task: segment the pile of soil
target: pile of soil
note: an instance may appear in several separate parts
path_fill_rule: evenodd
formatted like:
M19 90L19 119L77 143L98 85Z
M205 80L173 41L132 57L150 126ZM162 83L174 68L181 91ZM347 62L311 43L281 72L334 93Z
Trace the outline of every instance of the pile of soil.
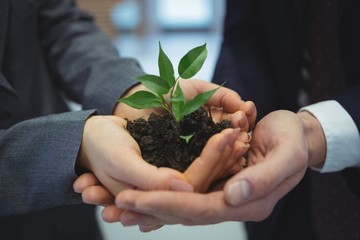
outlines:
M194 159L199 156L207 141L211 136L222 131L223 129L231 127L230 121L224 120L216 124L208 113L203 107L199 109L183 118L180 124L173 118L171 114L167 113L161 115L152 113L148 120L141 118L127 122L127 129L139 145L141 150L143 159L148 162L158 167L169 167L184 172ZM188 143L179 136L185 136L194 134Z

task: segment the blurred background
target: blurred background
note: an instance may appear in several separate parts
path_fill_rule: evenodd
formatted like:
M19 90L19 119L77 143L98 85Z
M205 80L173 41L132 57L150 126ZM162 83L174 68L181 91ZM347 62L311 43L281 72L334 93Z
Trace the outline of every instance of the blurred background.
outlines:
M100 0L77 0L77 4L82 8L90 12L95 16L97 23L113 42L123 57L132 57L138 60L145 72L152 74L158 74L157 62L159 41L176 69L179 61L186 52L195 47L207 43L208 57L202 69L194 78L211 81L214 69L220 48L225 5L225 0ZM111 224L105 223L100 219L101 208L98 207L98 218L106 240L185 240L246 240L246 235L243 225L237 222L230 222L207 226L186 227L180 225L166 226L154 232L148 233L140 233L137 227L123 227L118 223Z

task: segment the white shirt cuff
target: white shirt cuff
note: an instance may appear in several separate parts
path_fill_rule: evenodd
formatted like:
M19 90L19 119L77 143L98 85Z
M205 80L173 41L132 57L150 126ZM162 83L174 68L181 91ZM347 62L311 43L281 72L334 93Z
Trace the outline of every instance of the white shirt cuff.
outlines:
M328 172L333 172L343 170L344 168L357 166L360 167L360 140L359 131L357 128L355 123L347 111L335 100L329 100L310 105L302 108L298 111L308 111L317 118L321 125L325 135L327 146L326 159L324 165L321 169L313 168L323 173Z

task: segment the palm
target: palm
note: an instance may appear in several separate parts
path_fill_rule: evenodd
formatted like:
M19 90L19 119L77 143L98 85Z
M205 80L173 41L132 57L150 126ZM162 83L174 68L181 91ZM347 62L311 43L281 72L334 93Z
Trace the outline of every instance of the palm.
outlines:
M292 189L302 178L307 167L307 146L306 146L302 124L296 114L286 111L276 111L263 118L255 128L252 137L251 146L248 155L248 163L250 167L258 165L264 169L265 167L274 176L276 176L275 183L272 190L278 193L278 197L280 197Z

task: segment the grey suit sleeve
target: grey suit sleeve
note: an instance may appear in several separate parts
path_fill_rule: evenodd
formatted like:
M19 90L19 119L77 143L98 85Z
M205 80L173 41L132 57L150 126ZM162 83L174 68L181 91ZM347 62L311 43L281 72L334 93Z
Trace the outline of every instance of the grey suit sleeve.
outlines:
M118 98L128 89L138 82L132 78L144 74L139 65L135 60L131 59L120 58L116 49L109 40L98 28L94 23L93 18L87 13L76 8L74 2L70 0L39 0L39 9L40 35L45 55L50 65L52 71L69 98L81 104L84 109L97 109L100 114L111 114Z
M84 122L95 111L100 114L111 114L118 98L129 88L137 83L131 78L143 74L137 62L131 59L120 59L116 50L109 41L99 30L95 25L91 16L77 9L72 0L33 0L31 4L36 4L39 25L38 32L41 43L41 53L44 55L51 79L61 92L65 92L70 99L82 104L83 109L97 109L87 111L71 112L46 116L20 122L5 130L0 130L0 216L19 214L53 207L81 202L80 196L74 193L72 185L76 177L74 166L81 141Z
M6 130L0 130L0 200L0 216L13 215L64 205L77 203L81 203L81 197L73 191L72 185L76 177L75 168L75 162L81 141L84 121L95 111L80 111L52 115L44 117L36 118L19 123Z

